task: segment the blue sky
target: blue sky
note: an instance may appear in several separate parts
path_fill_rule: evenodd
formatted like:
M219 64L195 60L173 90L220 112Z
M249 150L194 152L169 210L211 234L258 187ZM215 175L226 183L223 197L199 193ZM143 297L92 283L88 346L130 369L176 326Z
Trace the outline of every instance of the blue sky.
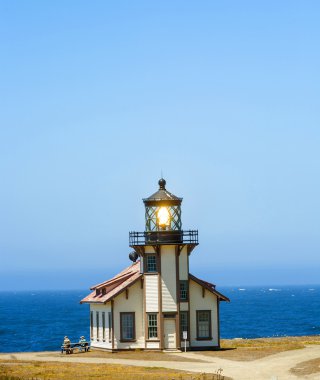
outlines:
M319 283L320 263L320 200L319 70L320 6L317 1L218 1L27 1L11 1L0 2L0 108L0 256L0 289L84 288L108 278L129 264L128 231L144 229L144 212L142 199L155 191L162 170L167 181L168 190L183 198L183 228L199 229L200 246L192 254L190 265L192 273L221 285L280 284L304 284Z

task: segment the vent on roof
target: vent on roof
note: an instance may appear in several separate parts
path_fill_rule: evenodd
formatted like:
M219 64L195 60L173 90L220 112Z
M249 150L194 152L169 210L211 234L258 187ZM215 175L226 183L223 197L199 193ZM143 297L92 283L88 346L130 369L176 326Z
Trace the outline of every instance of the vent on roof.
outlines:
M102 288L102 295L105 295L106 293L106 288Z
M100 295L100 289L96 289L96 296Z

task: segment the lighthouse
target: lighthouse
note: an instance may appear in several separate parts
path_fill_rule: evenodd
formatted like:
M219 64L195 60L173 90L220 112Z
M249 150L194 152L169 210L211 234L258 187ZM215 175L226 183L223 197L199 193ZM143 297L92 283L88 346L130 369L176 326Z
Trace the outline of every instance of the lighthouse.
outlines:
M217 291L215 285L192 275L189 270L189 258L198 244L198 230L183 230L182 225L181 209L182 199L167 190L165 181L162 177L158 182L159 188L155 193L143 200L145 208L145 231L129 233L129 245L133 251L128 255L133 264L111 279L91 287L92 292L80 302L90 304L90 335L92 347L111 350L126 349L179 350L185 346L190 350L220 348L220 336L219 305L221 301L230 301L227 297Z

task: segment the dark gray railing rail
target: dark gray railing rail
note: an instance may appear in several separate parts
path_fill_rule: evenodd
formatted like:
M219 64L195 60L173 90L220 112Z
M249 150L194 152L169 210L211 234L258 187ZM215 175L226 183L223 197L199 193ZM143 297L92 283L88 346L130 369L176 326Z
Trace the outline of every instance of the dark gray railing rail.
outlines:
M198 244L198 230L182 230L180 231L155 231L133 232L135 231L129 233L129 246L136 246L161 243L159 244Z

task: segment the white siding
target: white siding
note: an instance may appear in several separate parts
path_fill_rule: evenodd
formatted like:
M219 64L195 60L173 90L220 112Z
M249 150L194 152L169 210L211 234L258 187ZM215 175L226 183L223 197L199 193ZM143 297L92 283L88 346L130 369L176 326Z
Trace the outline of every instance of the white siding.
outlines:
M202 287L194 281L190 280L189 284L190 298L190 322L191 346L195 347L200 346L218 346L218 331L217 308L217 297L206 289L205 294L205 298L202 297ZM197 330L196 311L199 310L211 310L211 322L212 340L197 340Z
M158 275L145 275L144 278L145 285L146 289L145 288L146 294L146 312L158 312L159 307L158 302Z
M145 348L150 349L159 349L160 347L160 342L147 342L147 347Z
M156 253L154 247L150 246L145 246L145 253Z
M106 305L96 304L90 304L90 312L93 312L93 338L91 342L91 346L94 347L100 348L111 349L112 348L112 344L109 340L109 335L108 316L108 312L111 312L111 305L109 301ZM102 319L103 311L105 314L105 339L103 342L103 326ZM97 311L99 314L99 341L97 339Z
M144 327L144 321L143 314L144 316L143 303L143 290L141 287L140 281L138 281L133 285L129 289L128 299L126 299L125 291L115 298L114 303L114 325L115 345L115 349L141 348L145 348ZM135 312L135 322L136 342L120 342L120 312Z
M163 246L161 252L161 273L162 295L162 312L177 311L176 282L176 265L175 246Z
M180 253L179 258L179 280L188 280L188 260L187 247L184 247Z

